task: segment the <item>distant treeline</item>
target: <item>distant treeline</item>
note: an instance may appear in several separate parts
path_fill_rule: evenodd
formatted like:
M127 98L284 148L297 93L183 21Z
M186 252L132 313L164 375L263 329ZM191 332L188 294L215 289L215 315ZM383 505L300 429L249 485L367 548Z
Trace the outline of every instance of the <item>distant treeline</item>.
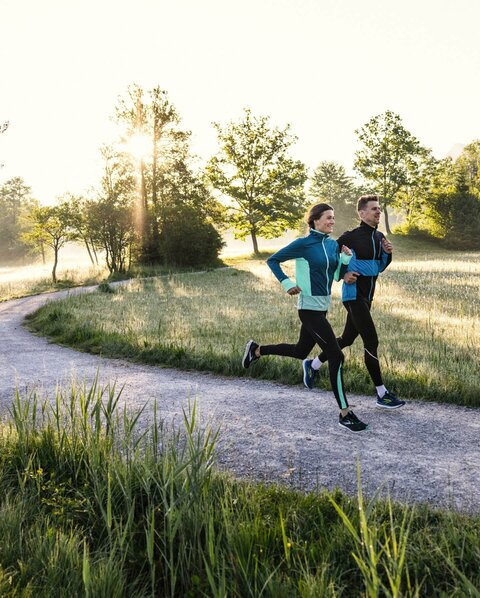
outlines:
M283 128L271 126L269 117L253 115L247 108L239 119L222 125L215 123L219 145L218 152L200 168L195 168L189 145L190 133L180 128L180 118L166 91L156 87L147 91L133 84L114 109L119 132L117 142L100 149L104 172L95 190L81 196L66 193L50 206L41 205L21 177L12 178L0 187L0 264L20 263L39 255L53 254L53 278L55 282L60 250L66 242L76 240L84 242L93 265L104 259L111 274L126 272L132 264L193 266L216 263L223 244L220 232L225 227L233 228L236 238L251 238L254 252L259 254L258 237L275 238L298 226L308 205L320 201L332 204L336 211L337 231L354 225L356 198L366 192L379 194L383 207L387 233L391 232L389 218L391 208L402 216L402 225L392 231L403 234L427 236L452 248L480 248L480 140L471 141L454 162L451 158L437 159L405 127L400 116L389 111L373 117L356 132L360 146L354 157L355 177L348 176L344 165L325 160L309 173L306 165L290 156L290 148L297 141L288 124Z

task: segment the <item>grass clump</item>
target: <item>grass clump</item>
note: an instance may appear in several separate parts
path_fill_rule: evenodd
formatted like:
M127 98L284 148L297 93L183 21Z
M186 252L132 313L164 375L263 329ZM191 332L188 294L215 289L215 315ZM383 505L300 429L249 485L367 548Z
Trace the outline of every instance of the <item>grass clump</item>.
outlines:
M199 427L195 404L185 412L182 431L165 430L154 405L147 428L142 423L147 413L130 414L119 406L120 394L113 388L101 389L95 384L90 388L73 388L68 394L59 390L53 403L38 401L36 395L14 399L10 418L0 427L0 592L2 596L87 596L252 597L381 596L475 596L472 589L480 586L478 566L480 518L433 510L423 505L414 509L385 501L365 501L360 488L357 499L350 499L338 491L304 494L273 485L268 486L238 481L214 469L216 433Z

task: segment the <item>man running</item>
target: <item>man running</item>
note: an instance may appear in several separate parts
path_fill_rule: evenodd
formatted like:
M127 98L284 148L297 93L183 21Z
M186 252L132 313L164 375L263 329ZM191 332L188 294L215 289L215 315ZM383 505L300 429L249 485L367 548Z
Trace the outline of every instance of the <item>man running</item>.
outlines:
M405 405L405 401L398 399L393 393L389 392L383 383L378 355L378 338L374 322L371 315L371 307L374 295L377 277L391 262L393 246L377 228L380 220L381 210L377 195L364 195L357 201L357 210L361 221L360 226L341 235L337 242L340 247L344 245L352 249L353 257L344 276L344 282L342 290L342 301L347 311L347 318L343 334L337 339L340 349L352 345L359 334L364 344L364 356L365 364L377 391L376 406L387 409L395 409ZM321 366L328 358L323 351L316 359L307 359L303 360L304 384L311 389Z

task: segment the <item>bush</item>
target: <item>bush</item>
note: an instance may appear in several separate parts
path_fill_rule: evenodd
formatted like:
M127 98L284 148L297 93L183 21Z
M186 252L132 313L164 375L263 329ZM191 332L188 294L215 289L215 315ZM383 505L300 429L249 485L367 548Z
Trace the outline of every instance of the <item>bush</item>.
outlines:
M417 223L405 222L400 225L394 226L392 229L392 234L397 235L407 236L428 241L433 241L437 240L427 229Z
M449 193L442 193L433 198L431 204L427 207L426 215L430 225L430 231L436 237L441 238L447 247L462 249L480 249L480 201L476 196L464 191L457 191Z
M174 266L187 266L214 265L218 264L218 255L224 244L220 235L212 224L203 220L192 218L191 213L186 217L179 212L176 218L165 223L160 236L160 250L166 264Z

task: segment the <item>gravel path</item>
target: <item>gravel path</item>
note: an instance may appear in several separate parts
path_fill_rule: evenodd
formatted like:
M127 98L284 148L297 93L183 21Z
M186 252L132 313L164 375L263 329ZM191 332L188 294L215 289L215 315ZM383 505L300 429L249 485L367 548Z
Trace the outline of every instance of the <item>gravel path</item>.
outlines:
M363 489L367 495L389 492L394 498L403 502L423 502L470 512L480 512L480 410L431 403L409 402L406 407L392 413L374 408L374 397L350 396L350 402L356 405L356 412L370 425L367 432L354 435L338 426L335 402L332 393L308 390L299 385L294 387L249 379L227 378L201 373L134 364L121 360L102 358L55 345L26 331L23 326L24 317L48 301L92 289L77 289L0 303L0 380L0 409L3 414L10 406L17 386L22 394L34 388L41 394L53 397L57 383L68 388L73 378L91 381L98 370L101 384L117 381L118 386L124 386L123 399L133 409L148 403L143 415L145 423L151 417L153 399L157 400L160 416L169 424L182 425L182 408L187 407L189 398L196 397L202 420L221 427L218 455L218 463L238 476L278 482L306 490L338 487L350 494L356 493L356 460L360 459Z

